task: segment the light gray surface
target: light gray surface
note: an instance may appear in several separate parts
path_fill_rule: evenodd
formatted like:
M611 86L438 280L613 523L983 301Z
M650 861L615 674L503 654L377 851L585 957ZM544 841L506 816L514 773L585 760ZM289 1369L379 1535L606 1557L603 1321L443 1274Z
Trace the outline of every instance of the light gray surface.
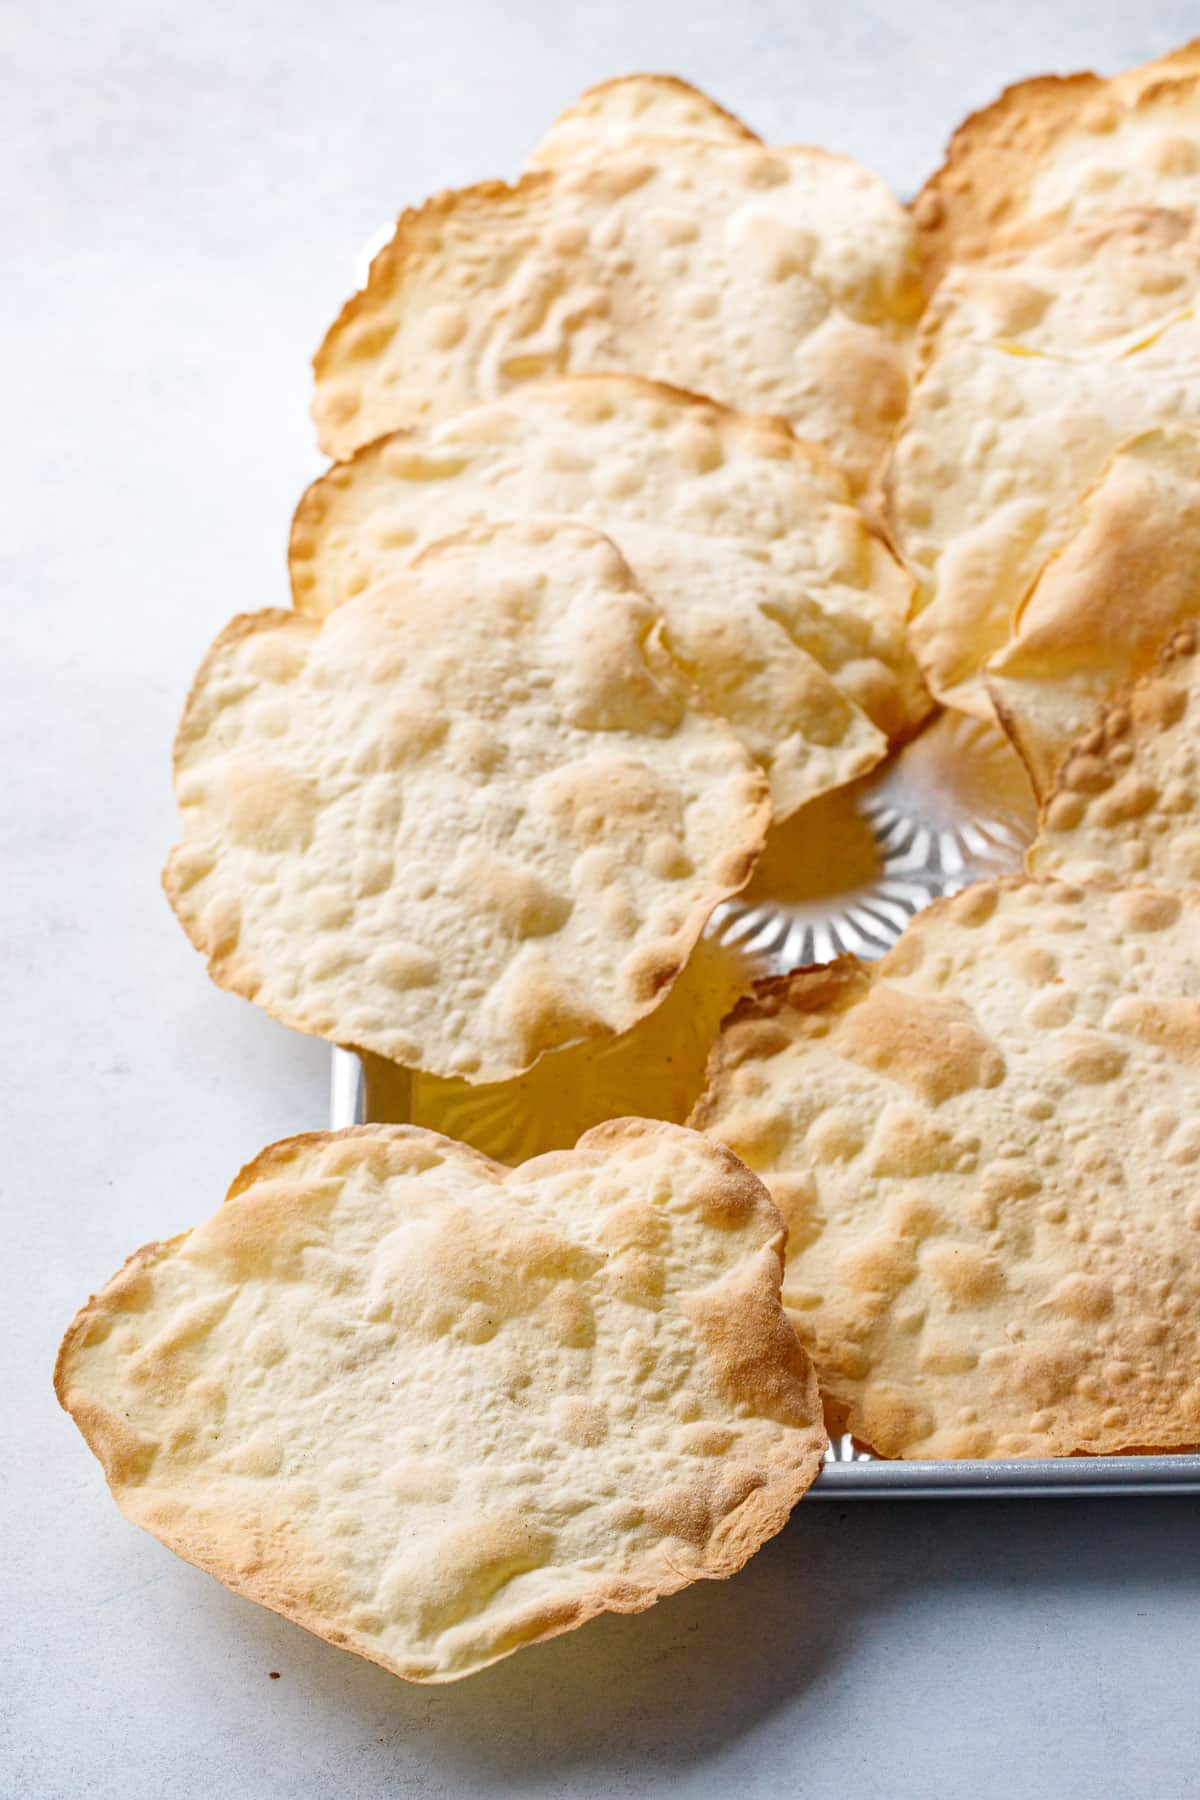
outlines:
M6 420L4 466L0 996L4 1002L3 1515L0 1794L140 1800L283 1796L643 1795L765 1796L1180 1797L1196 1793L1200 1519L1192 1501L802 1508L788 1532L731 1585L683 1595L642 1619L607 1620L450 1690L412 1691L232 1597L124 1524L48 1387L56 1339L75 1306L135 1246L207 1214L240 1161L272 1137L325 1120L328 1054L210 988L156 890L172 829L166 748L193 663L230 611L286 602L282 550L291 504L316 463L306 423L308 354L345 291L357 246L384 218L433 187L513 170L543 120L587 80L634 67L672 67L709 86L770 136L810 138L858 153L907 190L921 179L958 114L1023 72L1142 58L1200 28L1194 7L1042 4L619 4L423 0L420 5L26 3L0 20Z

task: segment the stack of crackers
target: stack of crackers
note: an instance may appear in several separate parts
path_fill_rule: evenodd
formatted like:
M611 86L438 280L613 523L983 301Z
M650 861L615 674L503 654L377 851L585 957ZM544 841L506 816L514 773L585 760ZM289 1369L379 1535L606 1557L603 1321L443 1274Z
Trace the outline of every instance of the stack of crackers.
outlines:
M548 130L519 179L440 194L404 216L317 352L314 418L331 467L300 500L289 543L293 607L237 617L197 672L175 745L181 836L164 873L169 900L216 982L402 1079L413 1121L288 1139L250 1161L207 1224L137 1252L69 1327L55 1380L127 1515L231 1587L411 1680L454 1680L526 1644L742 1566L817 1478L832 1429L885 1457L1004 1458L1190 1449L1200 1438L1200 55L1195 45L1129 74L1026 82L968 121L911 209L845 156L768 145L711 99L671 77L633 77L592 88ZM942 708L998 723L1024 764L1041 816L1026 875L977 884L920 912L881 963L841 959L757 982L704 931L786 830L834 862L827 802L914 738ZM510 1167L499 1121L521 1114L541 1154Z

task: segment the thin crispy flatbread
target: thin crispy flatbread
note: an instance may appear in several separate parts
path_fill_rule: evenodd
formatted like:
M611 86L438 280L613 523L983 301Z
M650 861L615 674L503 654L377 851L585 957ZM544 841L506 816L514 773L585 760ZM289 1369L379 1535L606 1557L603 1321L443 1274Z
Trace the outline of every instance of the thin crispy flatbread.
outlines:
M486 527L431 547L413 568L318 620L283 611L237 618L216 641L197 676L176 741L176 787L184 831L164 874L169 899L216 981L294 1026L434 1073L492 1082L523 1072L546 1050L626 1030L664 997L715 905L747 880L770 818L764 778L724 723L707 712L663 646L661 620L610 541L582 526L560 522Z
M636 1612L698 1579L730 1576L779 1528L818 1472L826 1441L814 1377L778 1302L783 1226L762 1185L728 1154L681 1128L633 1119L603 1125L574 1148L509 1171L451 1140L414 1129L379 1126L294 1138L268 1148L240 1174L217 1215L183 1236L141 1249L75 1319L59 1353L55 1389L99 1459L123 1513L233 1590L411 1681L451 1681L606 1611Z
M1184 1448L1200 1439L1200 893L1148 888L1095 889L1016 879L972 887L919 913L888 957L869 968L850 958L764 984L724 1027L693 1122L728 1145L764 1178L789 1226L783 1301L815 1363L833 1422L888 1457L998 1458Z
M802 435L824 442L858 487L866 486L905 404L907 349L922 302L912 221L882 181L847 158L813 149L649 139L619 156L439 195L401 218L392 241L375 257L366 287L348 302L317 354L314 415L322 448L338 459L386 432L432 423L531 381L568 374L633 370L748 410L780 413Z

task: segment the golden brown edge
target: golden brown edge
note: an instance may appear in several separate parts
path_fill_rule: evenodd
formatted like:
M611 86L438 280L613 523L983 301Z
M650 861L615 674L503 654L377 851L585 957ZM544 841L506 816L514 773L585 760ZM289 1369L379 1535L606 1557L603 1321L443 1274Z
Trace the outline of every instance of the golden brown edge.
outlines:
M692 1130L706 1131L716 1110L716 1093L724 1077L738 1066L743 1059L729 1043L729 1031L741 1025L770 1021L788 1006L804 1012L822 1010L827 1002L832 1009L855 988L867 984L871 978L871 966L851 953L843 953L829 963L806 965L782 975L761 977L721 1021L706 1062L703 1088L685 1123Z
M583 102L611 90L633 85L648 86L684 94L703 103L708 112L733 128L737 136L747 143L763 143L762 138L739 117L719 102L705 90L676 75L659 72L633 72L608 78L584 87L575 100L556 114L538 139L531 154L536 157L545 143L564 122L576 116ZM556 166L537 163L536 167Z
M986 194L1001 191L1023 197L1031 178L1053 143L1075 123L1085 102L1106 94L1132 109L1167 92L1195 76L1200 66L1200 38L1194 38L1159 58L1104 78L1092 71L1031 77L1006 86L993 101L969 114L950 135L941 166L927 179L911 205L929 285L937 284L951 264L985 256L996 234L986 215Z
M967 115L949 137L941 166L928 177L911 204L927 282L934 287L953 263L975 260L993 233L981 219L980 189L1023 193L1044 148L1045 138L1034 146L1004 141L1009 126L1041 113L1047 114L1048 135L1055 136L1076 117L1080 101L1105 89L1105 80L1090 71L1032 77L1005 86L993 101Z
M55 1395L98 1460L121 1514L186 1562L219 1581L226 1589L263 1607L318 1638L412 1683L441 1686L479 1672L520 1649L564 1634L605 1613L636 1613L700 1580L724 1580L737 1573L760 1547L778 1533L820 1472L825 1454L820 1396L811 1359L803 1352L807 1370L805 1402L811 1417L815 1444L789 1475L753 1491L723 1517L706 1550L710 1553L701 1569L671 1568L667 1579L650 1585L622 1580L588 1598L547 1609L544 1627L526 1636L517 1620L502 1648L469 1666L444 1673L416 1673L380 1655L317 1613L282 1605L250 1577L241 1577L179 1534L130 1518L121 1500L127 1486L112 1471L112 1459L105 1455L107 1420L90 1405L72 1404L67 1369L76 1342L107 1309L107 1300L119 1283L160 1260L189 1236L191 1228L169 1239L150 1243L128 1256L118 1272L80 1308L66 1329L52 1371ZM436 1139L501 1184L527 1164L511 1168L458 1141L417 1126L372 1124L296 1134L265 1147L239 1170L226 1192L224 1205L236 1200L258 1179L271 1179L308 1147L352 1139ZM721 1143L705 1139L726 1173L754 1191L755 1205L776 1229L770 1242L781 1274L786 1227L764 1184ZM603 1122L582 1135L574 1148L605 1148L628 1139L679 1135L688 1129L662 1121L629 1117ZM549 1156L569 1156L574 1152L550 1152Z
M311 411L320 448L334 460L342 460L336 444L326 439L316 408L323 379L328 375L343 337L362 314L372 312L378 299L403 275L405 264L420 255L425 240L440 222L454 214L493 206L519 209L530 196L553 185L559 177L555 169L528 170L512 182L492 178L461 188L441 189L419 205L404 209L399 215L391 237L372 258L366 281L344 302L311 359L316 387Z
M1048 775L1043 772L1040 757L1031 736L1027 733L1024 717L1012 709L1004 685L984 667L982 674L982 683L996 718L996 722L1014 750L1025 770L1039 811L1039 830L1041 808L1044 794L1055 779L1061 762L1055 764L1054 770Z

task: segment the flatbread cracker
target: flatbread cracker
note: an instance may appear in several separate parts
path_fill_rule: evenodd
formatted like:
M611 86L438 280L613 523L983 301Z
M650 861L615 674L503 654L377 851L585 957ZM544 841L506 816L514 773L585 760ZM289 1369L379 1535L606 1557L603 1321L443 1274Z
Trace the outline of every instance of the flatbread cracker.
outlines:
M1063 230L1129 206L1167 206L1192 211L1200 201L1200 39L1169 55L1108 80L1089 73L1038 77L1008 87L994 103L967 118L951 138L945 163L926 184L913 208L931 287L952 264L980 259L1013 234L1027 229Z
M844 478L818 447L799 442L780 420L734 413L695 396L632 376L598 376L534 385L423 431L391 435L335 466L306 492L294 520L289 557L295 604L318 616L406 566L429 542L483 519L555 514L583 519L612 536L665 615L670 645L714 710L722 712L769 774L776 817L872 768L892 740L911 734L931 705L906 636L912 581L854 507Z
M950 274L932 305L919 350L921 369L885 481L887 518L894 539L919 578L913 640L931 686L945 702L985 716L991 711L979 670L1007 642L1019 604L1044 563L1077 530L1079 498L1125 439L1161 425L1200 424L1200 238L1192 221L1170 212L1130 213Z
M283 611L238 618L218 638L198 674L176 742L176 786L184 831L164 874L169 899L216 981L296 1027L441 1075L497 1082L528 1069L545 1050L626 1030L664 997L715 905L747 880L770 816L763 776L723 722L708 714L662 644L661 620L610 541L584 527L563 522L485 527L429 548L414 568L318 620Z
M1114 699L1131 680L1149 670L1175 628L1200 615L1200 433L1177 429L1147 433L1122 445L1082 502L1074 535L1044 568L1017 610L1009 642L988 664L987 687L999 718L1027 765L1037 794L1045 796L1074 741L1089 729L1099 705Z
M680 1128L629 1118L600 1127L575 1148L509 1171L455 1142L417 1129L376 1126L289 1139L264 1151L235 1180L223 1209L196 1230L139 1251L73 1321L59 1354L55 1389L100 1461L121 1511L190 1562L323 1638L412 1681L452 1681L606 1611L636 1612L696 1580L730 1576L780 1527L819 1471L826 1442L815 1380L778 1301L783 1226L762 1185L726 1153Z
M920 912L887 958L869 968L849 958L763 985L726 1023L694 1122L728 1145L764 1178L789 1226L783 1298L831 1406L831 1421L887 1457L996 1458L1187 1448L1200 1439L1200 893L1135 887L1116 891L1017 880L982 884Z
M757 134L703 91L672 75L637 74L604 81L586 88L576 102L559 114L528 157L527 168L539 169L596 160L604 155L619 153L643 139L696 138L735 144L759 143Z
M922 302L912 222L883 181L846 158L807 148L780 149L669 139L645 141L621 156L439 195L400 218L393 241L374 258L367 286L348 302L317 354L314 415L322 448L339 460L385 432L433 423L528 382L568 374L630 369L749 410L780 413L804 436L822 440L859 489L869 481L906 401L906 352Z
M1196 621L1179 629L1162 652L1157 667L1100 709L1091 725L1067 753L1043 806L1040 830L1027 858L1031 873L1104 883L1134 881L1188 887L1200 886L1200 669L1196 660L1200 629Z

